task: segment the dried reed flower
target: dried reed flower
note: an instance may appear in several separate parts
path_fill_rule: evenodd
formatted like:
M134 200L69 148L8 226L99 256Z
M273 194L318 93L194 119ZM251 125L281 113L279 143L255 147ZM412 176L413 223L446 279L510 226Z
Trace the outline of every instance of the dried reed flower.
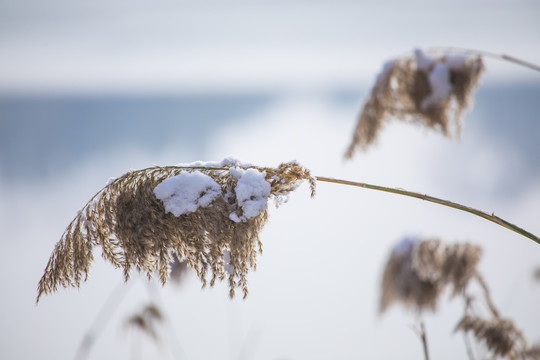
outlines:
M248 295L247 278L248 270L256 268L257 252L263 252L259 234L267 219L267 201L271 196L278 202L296 188L304 179L310 183L313 197L315 190L315 179L308 170L296 163L283 163L276 168L260 167L243 164L235 159L226 159L219 163L195 163L177 166L153 167L137 171L131 171L112 181L95 195L79 212L69 225L56 245L39 283L37 301L41 295L55 291L59 285L78 287L87 280L95 246L102 246L102 256L116 267L122 268L126 282L133 267L141 272L146 272L149 279L156 270L163 285L167 282L170 272L170 263L174 254L196 271L204 286L209 282L212 287L217 279L228 279L231 298L237 288L243 289L244 297Z
M512 358L517 358L517 354L523 353L522 349L526 343L522 333L516 327L513 321L496 317L490 320L487 320L476 316L466 315L460 320L455 331L472 332L477 340L484 342L489 350L496 356L508 356Z
M522 352L522 355L524 359L533 360L540 360L540 345L535 345Z
M452 286L454 295L462 292L476 272L476 268L480 259L481 251L480 247L467 243L446 245L437 239L418 240L406 238L395 246L391 253L384 270L381 286L381 295L379 309L382 314L391 304L397 301L401 302L408 307L413 307L419 310L429 309L434 310L440 295L448 285Z
M149 304L143 308L141 312L133 315L127 319L125 323L126 327L131 327L135 328L148 335L157 341L158 337L155 324L163 322L163 316L161 310L154 304Z
M417 243L410 239L405 239L394 248L386 264L381 285L382 291L379 306L379 312L384 312L390 305L396 301L400 301L408 307L416 306L420 309L427 308L435 308L438 297L443 288L441 282L434 278L422 278L417 270L413 259L419 257L414 254L418 252Z
M479 246L468 243L457 243L445 248L445 259L442 272L447 283L452 285L453 291L452 289L453 295L458 295L463 293L470 279L477 276L477 266L480 260L482 254L482 250Z
M345 158L351 158L357 148L365 149L375 141L385 122L392 118L397 118L404 121L420 123L427 127L441 131L445 136L450 137L458 136L461 131L461 118L463 111L472 106L472 94L477 85L484 66L480 56L444 55L437 57L432 57L417 48L413 56L407 56L395 59L386 63L377 78L369 97L365 102L354 132L352 141L345 154ZM453 134L451 130L452 121L456 129Z

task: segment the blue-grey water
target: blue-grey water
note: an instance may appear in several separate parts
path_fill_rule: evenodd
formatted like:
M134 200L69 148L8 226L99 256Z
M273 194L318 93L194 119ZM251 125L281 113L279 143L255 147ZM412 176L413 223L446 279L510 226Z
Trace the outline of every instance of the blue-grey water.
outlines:
M44 177L66 169L84 160L94 152L131 145L143 151L160 149L173 142L181 142L192 148L204 148L209 137L201 135L217 131L221 128L243 119L269 106L274 96L265 94L245 95L157 95L143 96L139 95L93 96L0 96L0 179L9 182L34 177Z
M0 180L8 183L37 177L44 178L69 168L98 151L104 151L126 145L135 146L143 151L159 149L173 142L182 142L192 148L204 149L209 138L201 133L218 132L232 123L249 121L250 117L273 106L283 94L270 92L243 94L159 95L71 96L61 95L0 95ZM473 113L478 115L473 122L468 120L470 113L466 114L467 132L482 132L489 142L514 149L523 161L527 175L537 178L540 174L540 84L516 84L481 86L477 91ZM367 94L367 90L336 89L325 94L325 99L337 106L359 106Z

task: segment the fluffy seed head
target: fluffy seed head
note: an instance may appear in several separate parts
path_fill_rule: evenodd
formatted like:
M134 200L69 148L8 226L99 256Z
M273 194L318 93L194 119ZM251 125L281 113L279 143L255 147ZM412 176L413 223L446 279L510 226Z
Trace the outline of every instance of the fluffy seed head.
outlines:
M464 290L472 276L476 273L476 268L481 256L481 250L478 246L466 243L445 245L439 239L429 239L421 241L417 239L403 239L392 251L387 261L384 271L381 285L380 312L384 312L393 302L401 302L406 306L420 310L429 309L434 310L440 295L447 286L451 286L454 294L459 294Z
M456 331L472 332L476 339L485 343L488 349L496 356L500 356L505 357L514 354L513 358L518 358L514 355L521 352L521 348L526 343L522 333L516 328L514 323L510 319L495 318L488 320L475 316L465 315L457 325Z
M129 328L134 328L146 334L152 338L156 341L158 340L158 334L156 330L156 325L163 321L163 315L159 308L154 304L147 304L140 312L133 315L128 318L125 322L125 326Z
M78 286L87 279L95 246L102 246L102 256L116 267L122 268L126 282L133 268L150 276L157 272L163 285L167 282L171 270L170 265L174 255L196 271L204 286L217 280L228 280L231 298L235 293L235 289L240 288L246 297L248 292L246 276L249 270L256 267L257 252L263 252L259 234L268 218L265 196L277 198L285 196L296 189L304 179L310 183L313 197L315 190L315 180L308 170L296 163L284 163L275 168L249 166L236 161L227 161L216 167L200 164L181 166L155 167L129 172L111 181L88 202L69 225L56 245L38 286L38 302L41 295L55 291L60 286ZM163 188L162 184L168 181L174 182ZM252 178L243 178L246 173Z
M464 111L472 106L472 94L477 85L484 66L481 57L469 57L444 54L437 57L429 56L420 50L416 50L413 56L408 56L396 59L386 63L377 78L369 97L365 102L354 132L352 141L345 154L345 158L351 158L357 148L365 149L376 140L384 124L391 118L395 118L405 121L419 123L429 128L436 129L448 137L459 136L461 129L461 117Z

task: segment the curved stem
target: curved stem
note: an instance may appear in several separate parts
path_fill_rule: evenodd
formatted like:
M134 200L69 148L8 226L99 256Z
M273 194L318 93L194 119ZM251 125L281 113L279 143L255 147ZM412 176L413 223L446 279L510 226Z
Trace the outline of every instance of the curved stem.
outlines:
M446 200L441 199L427 195L402 189L386 187L370 184L331 178L319 176L315 176L316 180L320 181L353 186L374 190L397 194L405 196L412 197L431 202L474 214L485 219L493 222L515 232L532 240L539 244L540 244L540 238L529 232L503 219L498 217L493 214L489 214L471 207L466 206Z
M435 47L427 49L430 51L444 51L462 53L470 55L477 55L506 61L540 72L540 65L535 64L506 54L501 54L485 51L455 47Z
M357 182L320 176L314 176L316 181L326 182L353 186L396 194L420 199L445 206L450 207L476 215L515 232L532 240L540 245L540 238L533 234L501 218L494 215L494 213L490 214L474 208L466 206L450 201L419 193L397 188L386 187L372 184ZM220 171L226 171L230 169L226 167L185 166L155 166L134 172L144 172L151 169L188 169ZM92 199L84 206L87 206L90 202L104 191L107 186L105 186L92 197ZM122 178L122 176L112 181L115 182Z

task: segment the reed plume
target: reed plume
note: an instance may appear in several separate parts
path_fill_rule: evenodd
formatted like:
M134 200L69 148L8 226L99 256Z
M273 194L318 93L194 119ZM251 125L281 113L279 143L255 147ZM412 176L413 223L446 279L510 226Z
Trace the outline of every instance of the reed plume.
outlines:
M125 322L125 327L131 327L137 329L146 334L152 338L157 342L159 340L157 331L156 330L156 325L164 321L164 317L161 311L157 305L150 303L144 307L141 311L129 317Z
M477 316L465 315L460 321L456 327L456 331L471 332L477 340L483 342L492 353L496 356L508 357L509 359L528 358L534 358L536 352L532 349L527 349L525 339L520 330L518 330L512 320L495 317L489 320Z
M312 198L315 193L316 182L320 181L369 189L416 198L468 212L488 220L540 243L539 237L494 215L450 201L402 189L312 175L309 170L294 162L283 163L276 168L260 167L244 164L234 159L226 159L220 163L195 163L176 166L156 166L127 173L113 180L91 198L70 223L55 246L38 286L37 303L42 295L56 291L59 286L79 287L88 277L95 246L101 246L103 258L122 270L127 281L133 268L151 277L156 271L164 285L169 277L171 261L175 255L195 270L203 285L214 285L216 280L228 280L231 298L235 293L235 289L240 288L246 297L248 292L246 275L250 269L255 269L257 254L263 251L259 234L267 220L267 200L273 198L278 206L304 181L310 182ZM457 280L466 279L466 271L452 280L456 292L465 285ZM388 272L394 267L408 269L407 260L403 259L404 263L389 264ZM456 250L456 261L465 261L458 252L469 250ZM431 286L421 278L418 286ZM433 302L426 298L426 304Z
M384 312L393 302L401 302L407 307L416 309L420 311L427 309L434 310L440 296L447 286L451 286L453 295L461 294L475 273L481 256L481 247L467 243L459 243L446 245L437 239L430 239L422 240L406 238L394 247L386 263L382 279L379 312Z
M391 118L396 118L404 121L419 123L428 128L437 130L447 137L457 137L461 131L461 118L464 111L472 105L472 94L478 83L480 76L484 69L482 58L478 56L469 56L445 54L438 56L430 56L417 48L412 56L404 56L387 62L378 76L369 97L365 102L353 134L353 138L345 154L345 158L352 158L357 148L364 150L376 140L385 123Z
M529 360L540 359L540 352L538 346L529 346L523 333L516 325L513 320L501 316L492 299L490 291L486 282L481 274L477 272L474 276L482 290L485 304L484 308L488 310L489 316L487 317L479 316L472 305L475 298L469 295L465 295L466 304L464 314L456 326L454 332L462 331L465 335L470 332L478 342L484 343L487 349L495 357L504 357L511 360L518 359L527 359Z
M150 279L155 271L164 285L167 281L171 270L170 263L175 255L196 271L204 287L209 283L212 287L216 280L228 280L230 296L234 297L235 289L240 288L246 297L248 293L247 276L249 270L256 268L257 254L263 252L259 234L267 220L267 199L274 198L278 203L306 179L310 184L313 197L315 190L315 180L308 170L296 163L283 163L276 168L260 167L243 164L234 159L226 159L220 163L196 163L178 166L153 167L136 171L131 171L113 180L96 194L78 213L69 225L56 245L38 285L37 302L42 295L56 291L59 286L79 287L81 283L87 280L95 247L101 246L103 258L118 268L122 268L125 280L129 279L132 269L146 273Z
M540 360L540 345L535 345L531 347L523 352L523 356L525 359L532 360Z

